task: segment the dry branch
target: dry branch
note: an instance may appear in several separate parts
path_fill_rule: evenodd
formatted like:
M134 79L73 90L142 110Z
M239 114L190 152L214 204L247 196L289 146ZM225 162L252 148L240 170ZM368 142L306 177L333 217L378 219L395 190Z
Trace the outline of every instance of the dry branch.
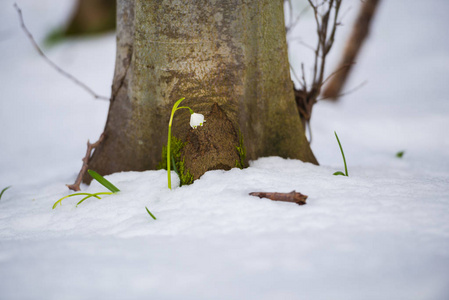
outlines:
M304 130L309 129L309 142L311 142L311 136L310 123L312 110L313 106L318 100L323 84L326 80L324 74L327 57L333 45L337 28L340 24L339 19L339 14L342 0L326 0L316 1L308 0L313 11L316 24L317 40L316 47L311 49L314 51L314 62L312 75L309 86L306 82L305 77L304 64L301 65L302 73L302 80L299 80L301 85L300 89L295 89L295 99L300 117L302 121Z
M96 143L91 144L89 140L87 143L87 149L85 157L82 159L83 163L82 167L76 179L75 183L70 185L69 184L65 185L71 190L76 191L80 191L80 186L82 179L84 175L88 169L88 162L90 158L92 150L99 146L101 142L102 142L104 138L104 134L102 134L99 139Z
M276 201L291 202L299 204L297 205L302 205L306 204L306 199L309 197L293 190L292 192L288 193L284 193L262 192L255 192L249 193L249 195L256 196L260 198L267 198L271 200Z
M345 49L337 70L341 70L334 76L332 78L326 86L322 94L323 99L329 99L336 100L341 96L341 92L347 80L348 76L364 42L368 36L371 23L377 7L380 0L368 0L363 3L349 39L346 44Z
M62 75L69 79L92 95L96 99L100 99L107 100L111 99L109 97L103 96L97 94L90 88L86 84L82 82L72 75L67 72L63 70L46 56L35 40L30 32L27 28L24 22L22 12L15 2L14 6L19 16L21 27L31 42L34 47L42 58L53 68Z

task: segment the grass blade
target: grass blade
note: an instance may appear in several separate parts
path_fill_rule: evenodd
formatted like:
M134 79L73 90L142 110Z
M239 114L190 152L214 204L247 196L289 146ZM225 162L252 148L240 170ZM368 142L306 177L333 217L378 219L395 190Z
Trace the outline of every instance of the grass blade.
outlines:
M94 195L89 195L85 197L76 204L76 207L87 199L93 196Z
M2 197L3 193L11 187L12 186L9 186L5 188L1 191L0 196L0 200Z
M332 174L335 175L339 175L346 176L343 172L339 171L336 172Z
M349 176L348 173L347 166L345 158L344 152L339 139L337 134L335 130L334 133L335 135L340 148L344 163L345 169L345 174L344 174L345 176Z
M73 193L75 194L68 195L64 197L63 197L54 203L53 207L52 208L52 209L56 209L54 208L60 203L62 203L62 200L70 197L81 195L86 195L95 197L99 199L102 199L95 194L85 193Z
M172 110L175 110L176 111L180 103L184 100L185 100L185 97L182 98L175 102L175 103Z
M90 194L77 203L76 206L77 206L87 199L91 197L96 197L98 199L102 199L97 195L110 195L115 193L109 192L100 192L98 193Z
M112 192L115 193L119 192L120 190L110 182L107 180L102 176L96 172L92 170L89 169L88 172L91 176L101 184Z
M157 220L155 216L151 213L147 207L146 208L145 206L146 210L151 217L155 220Z

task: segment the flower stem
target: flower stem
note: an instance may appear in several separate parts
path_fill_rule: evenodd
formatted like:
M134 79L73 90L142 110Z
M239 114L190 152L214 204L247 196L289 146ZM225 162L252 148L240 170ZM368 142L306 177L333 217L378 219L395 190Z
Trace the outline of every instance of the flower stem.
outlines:
M184 106L182 107L178 107L176 110L184 108L187 109L189 109L191 115L192 114L195 112L189 107Z
M171 126L173 114L172 112L172 117L171 117L168 131L168 135L167 150L167 168L168 184L168 188L171 189L171 177L170 164L171 148L170 150L171 140Z
M178 108L179 104L186 98L181 98L173 106L170 118L168 130L167 150L167 170L168 184L168 188L171 189L171 164L170 166L171 160L171 128L173 121L174 114ZM180 107L183 108L189 108L187 107ZM189 110L191 110L190 107Z

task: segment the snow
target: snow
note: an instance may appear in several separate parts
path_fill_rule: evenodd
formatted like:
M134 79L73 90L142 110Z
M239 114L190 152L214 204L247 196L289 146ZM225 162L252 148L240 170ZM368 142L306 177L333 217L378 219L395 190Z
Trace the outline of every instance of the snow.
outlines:
M45 64L32 47L18 25L17 15L10 0L0 2L0 130L0 189L12 185L0 200L0 299L236 299L426 299L443 300L449 298L449 139L449 112L447 78L449 67L449 41L443 37L449 22L445 16L449 2L440 0L410 2L405 0L383 1L370 36L348 86L353 87L366 80L367 84L358 91L346 96L337 104L321 102L315 106L312 122L314 151L322 166L277 157L261 158L245 170L210 171L192 185L168 190L165 171L115 173L105 177L122 190L118 194L88 200L76 207L81 198L67 198L54 210L50 209L54 202L69 193L64 184L73 182L80 167L87 140L97 141L106 120L108 103L91 97ZM115 54L114 35L106 35L95 38L72 40L44 51L57 64L85 81L99 94L108 95L113 73ZM39 42L53 29L64 22L73 6L73 1L19 1L27 25ZM307 205L301 206L248 196L253 191L290 192L292 189L308 195ZM347 2L354 7L346 14L347 24L340 30L331 62L334 66L359 4ZM345 170L333 130L338 133L346 155L350 177L332 176L332 172ZM306 48L292 42L290 50L296 66ZM305 16L297 28L302 37L309 37L301 29L313 28L313 18ZM100 184L94 182L82 190L90 193L106 191ZM394 156L400 150L406 150L402 160ZM145 211L146 205L156 217L156 222Z

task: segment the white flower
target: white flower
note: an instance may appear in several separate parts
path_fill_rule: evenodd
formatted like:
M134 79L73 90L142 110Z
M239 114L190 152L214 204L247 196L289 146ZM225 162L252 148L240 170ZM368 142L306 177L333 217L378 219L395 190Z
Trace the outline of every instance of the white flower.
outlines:
M198 128L196 127L199 126L203 126L204 121L205 123L204 116L204 115L196 113L192 113L194 114L191 114L190 122L190 126L194 129Z

